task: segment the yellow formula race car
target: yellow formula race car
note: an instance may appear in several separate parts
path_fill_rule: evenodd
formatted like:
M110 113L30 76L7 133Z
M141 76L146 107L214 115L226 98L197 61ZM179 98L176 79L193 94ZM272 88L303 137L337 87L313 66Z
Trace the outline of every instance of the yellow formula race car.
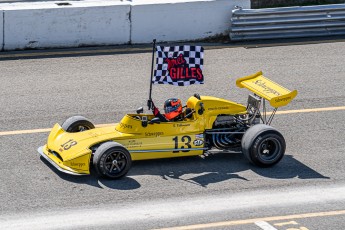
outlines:
M114 179L122 177L129 171L132 161L165 158L204 155L217 152L226 152L241 151L251 163L263 167L271 166L279 162L284 155L286 144L282 134L274 128L270 124L277 109L288 104L297 94L296 90L290 91L266 78L260 72L240 79L235 82L238 87L250 89L254 94L249 96L247 106L227 100L209 96L200 96L196 94L189 98L183 112L183 116L179 121L167 122L162 122L151 114L145 114L139 109L136 114L126 114L120 122L111 126L97 128L87 119L81 116L75 116L68 119L61 126L57 124L52 128L46 144L38 149L39 154L60 171L71 174L80 175L90 174L90 167L94 167L99 176ZM265 100L269 102L274 109L269 118L266 112Z

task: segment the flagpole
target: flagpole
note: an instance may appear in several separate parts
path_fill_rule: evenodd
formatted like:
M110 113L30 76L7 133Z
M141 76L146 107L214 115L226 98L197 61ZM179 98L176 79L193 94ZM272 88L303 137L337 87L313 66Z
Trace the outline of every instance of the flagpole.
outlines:
M156 39L153 39L153 43L152 56L152 64L151 69L150 84L149 99L150 102L152 99L151 94L152 96L152 79L153 75L154 63L154 56L156 43ZM150 104L152 103L148 103L148 109L150 110L152 105Z

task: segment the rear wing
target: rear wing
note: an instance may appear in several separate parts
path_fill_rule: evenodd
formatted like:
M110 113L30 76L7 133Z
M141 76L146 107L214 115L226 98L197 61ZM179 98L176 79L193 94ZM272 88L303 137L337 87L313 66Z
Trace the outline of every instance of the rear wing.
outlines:
M285 88L263 76L261 71L259 72L236 80L236 85L241 88L246 88L248 89L257 95L269 101L271 106L275 108L285 106L291 102L295 98L297 94L297 90L291 91Z

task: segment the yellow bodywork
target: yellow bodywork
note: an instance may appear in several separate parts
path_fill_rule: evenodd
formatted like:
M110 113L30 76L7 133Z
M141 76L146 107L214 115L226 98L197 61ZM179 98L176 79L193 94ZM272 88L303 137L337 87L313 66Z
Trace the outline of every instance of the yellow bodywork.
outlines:
M200 155L206 150L205 141L205 130L211 129L218 115L232 115L247 114L246 106L224 99L208 96L201 96L200 100L194 96L189 98L186 104L187 108L191 109L195 111L192 116L181 121L156 123L143 125L142 118L146 117L148 121L152 120L154 116L150 114L126 114L119 123L110 126L97 128L75 133L70 133L63 130L59 124L55 124L50 133L46 144L38 149L39 153L59 170L67 173L80 175L81 174L90 174L90 162L92 155L92 149L105 142L110 141L114 141L120 143L130 152L132 160L141 160ZM275 107L279 107L287 104L296 96L297 91L292 92L265 78L260 71L259 73L243 78L237 80L237 86L247 88L262 97L270 101L271 105Z
M223 99L207 96L201 96L201 100L194 97L190 97L187 102L187 107L195 111L190 118L186 118L181 121L148 124L145 128L142 124L142 118L147 117L149 121L155 117L150 114L126 114L120 122L112 126L102 127L76 133L69 133L64 131L59 124L55 124L49 135L47 144L38 149L42 156L60 170L66 172L74 174L89 174L90 162L92 151L92 147L107 141L114 141L123 145L130 153L133 161L140 160L177 157L199 155L203 154L205 147L204 131L211 128L218 114L247 114L246 107L240 104ZM202 115L197 111L203 107Z
M241 88L246 88L250 90L261 97L269 101L272 107L278 108L286 105L292 101L297 95L297 90L291 91L276 83L263 76L261 71L249 76L237 79L236 85Z

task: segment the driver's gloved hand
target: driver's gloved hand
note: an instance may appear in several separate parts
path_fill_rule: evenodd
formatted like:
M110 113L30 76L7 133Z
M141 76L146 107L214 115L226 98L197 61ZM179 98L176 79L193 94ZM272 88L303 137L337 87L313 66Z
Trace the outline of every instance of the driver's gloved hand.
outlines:
M153 114L156 116L158 116L159 112L160 113L159 109L155 106L153 101L151 100L153 99L149 99L147 102L147 106L148 105L150 110L152 110Z
M158 109L159 108L157 108L153 105L152 111L153 111L154 116L158 116L159 112L160 113Z
M147 105L149 110L153 109L154 105L154 104L152 100L153 99L149 99L147 102Z

